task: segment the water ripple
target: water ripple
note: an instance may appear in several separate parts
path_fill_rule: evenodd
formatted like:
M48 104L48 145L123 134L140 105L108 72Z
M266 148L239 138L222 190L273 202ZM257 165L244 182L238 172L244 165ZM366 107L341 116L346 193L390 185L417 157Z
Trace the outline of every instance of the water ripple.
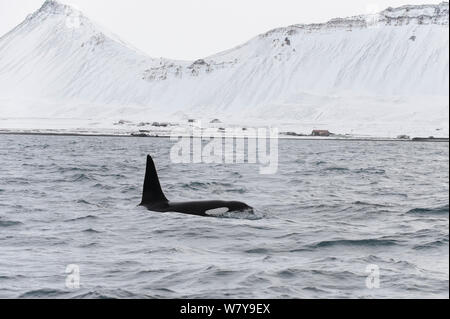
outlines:
M446 143L420 143L307 141L279 140L279 170L275 175L260 175L258 165L174 164L169 161L171 142L167 139L147 139L92 137L0 135L0 286L0 297L43 298L367 298L449 298L449 149ZM208 218L178 214L158 214L136 206L140 203L146 153L154 156L163 188L170 199L179 201L209 199L239 200L255 208L253 212L224 214ZM80 266L81 286L79 290L65 290L66 267L73 264ZM382 289L370 290L366 288L367 266L380 267Z

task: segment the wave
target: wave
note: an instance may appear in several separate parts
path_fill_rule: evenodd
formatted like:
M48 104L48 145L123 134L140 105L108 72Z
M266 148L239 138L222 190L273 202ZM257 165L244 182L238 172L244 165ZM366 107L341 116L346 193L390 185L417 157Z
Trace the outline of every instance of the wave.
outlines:
M269 254L270 252L271 251L265 248L253 248L255 249L250 249L245 251L245 253L252 254Z
M65 222L71 222L85 220L93 220L98 219L98 217L93 215L86 215L88 216L84 216L71 219L65 220Z
M5 276L7 275L0 275L0 281L5 280L5 281L8 280L17 280L21 279L26 278L25 276L21 275Z
M301 270L297 269L287 268L289 269L286 269L279 271L276 273L277 277L289 279L290 278L294 278L299 276L302 272Z
M220 218L239 219L254 220L258 220L263 218L263 214L256 211L252 209L236 212L229 212L221 213L209 214L209 216L214 217Z
M247 190L243 188L239 188L235 189L229 189L225 190L225 192L232 193L234 193L243 194L247 192Z
M74 174L70 176L55 180L55 182L59 183L60 182L69 182L71 183L89 181L93 181L97 182L97 179L92 176L82 173L77 173L79 174Z
M82 248L87 248L98 247L99 245L99 243L90 243L86 244L83 244L78 247Z
M88 228L90 229L83 230L83 232L88 233L103 233L100 231L98 231L92 228Z
M434 208L416 208L409 210L406 214L428 215L448 215L449 213L449 206L448 204L443 206Z
M395 240L389 239L368 239L348 240L342 239L340 240L321 241L315 244L311 245L311 248L321 248L339 246L365 246L369 247L384 246L394 246L399 244L399 242Z
M93 180L96 181L96 179L91 176L89 176L85 174L81 173L82 174L76 174L72 176L71 181L72 182L89 181Z
M77 299L137 299L150 298L149 296L138 294L122 289L115 289L95 288L95 289L87 291L82 292L72 296L72 298Z
M41 289L29 291L19 296L20 299L35 299L39 298L43 299L52 298L57 298L68 294L68 292L61 290L46 288L42 288L44 289Z
M92 204L85 200L81 199L80 199L76 201L77 204L92 205Z
M112 190L115 188L112 186L106 185L99 183L98 183L93 186L91 187L105 190Z
M348 168L338 167L329 167L323 170L328 171L346 172L350 170Z
M417 250L429 249L436 248L443 246L448 245L449 241L448 238L445 238L441 240L436 240L425 244L419 245L414 246L414 249Z
M367 174L382 175L386 173L387 172L383 169L379 169L370 167L368 168L363 168L354 170L353 172L359 174Z
M380 207L390 207L390 206L385 204L371 203L363 201L356 201L351 204L356 205L367 206Z
M233 187L233 184L228 183L216 182L189 182L191 183L186 183L182 185L182 188L189 189L197 190L200 189L207 189L212 186L232 187Z
M84 170L78 167L58 167L57 170L58 173L62 173L75 172L79 172Z
M144 297L122 289L109 290L101 289L96 289L87 291L82 289L81 291L77 292L56 289L46 288L42 288L44 289L32 290L27 292L19 296L19 298L24 299L43 299L58 298L67 297L75 299L112 299L127 298L125 299L134 298L140 298Z
M318 288L317 287L313 287L310 286L302 288L302 290L308 291L316 293L326 293L326 291Z
M22 225L22 223L18 221L1 220L0 221L0 227L10 227L15 226Z

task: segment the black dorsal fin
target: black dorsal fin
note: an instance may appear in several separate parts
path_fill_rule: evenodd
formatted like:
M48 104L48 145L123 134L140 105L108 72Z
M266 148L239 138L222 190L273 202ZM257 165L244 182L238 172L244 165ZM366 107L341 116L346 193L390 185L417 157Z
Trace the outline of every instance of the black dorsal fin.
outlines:
M149 154L147 157L147 161L145 178L141 205L154 204L162 202L166 202L168 201L163 192L161 188L155 165L151 156Z

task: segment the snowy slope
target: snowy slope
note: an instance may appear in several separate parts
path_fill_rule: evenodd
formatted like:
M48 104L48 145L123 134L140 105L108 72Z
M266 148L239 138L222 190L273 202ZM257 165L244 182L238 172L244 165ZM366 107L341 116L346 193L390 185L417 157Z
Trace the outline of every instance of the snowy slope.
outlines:
M54 1L46 1L42 8L27 18L22 24L0 39L0 118L29 117L94 119L106 125L118 119L143 120L147 121L192 117L208 119L219 118L228 122L266 123L301 132L307 132L313 128L324 128L343 133L395 136L399 134L448 136L449 54L448 3L437 5L409 6L388 9L377 15L336 19L323 24L298 25L277 29L256 37L241 46L198 61L190 62L151 58L104 31L93 23L80 12Z

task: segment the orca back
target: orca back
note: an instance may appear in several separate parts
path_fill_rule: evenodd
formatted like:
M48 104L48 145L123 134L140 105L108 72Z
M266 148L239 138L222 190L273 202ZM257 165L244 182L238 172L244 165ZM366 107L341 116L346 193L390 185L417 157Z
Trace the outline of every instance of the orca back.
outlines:
M155 165L151 156L149 154L147 157L147 161L145 178L143 190L142 201L140 205L144 205L155 204L163 202L169 202L165 196L161 188Z

